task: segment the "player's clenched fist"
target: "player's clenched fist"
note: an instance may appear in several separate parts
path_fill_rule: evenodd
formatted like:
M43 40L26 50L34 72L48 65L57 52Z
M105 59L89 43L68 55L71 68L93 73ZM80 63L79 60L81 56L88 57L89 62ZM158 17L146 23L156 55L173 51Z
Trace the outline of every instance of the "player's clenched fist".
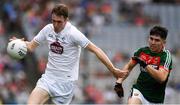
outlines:
M124 97L124 91L122 85L122 83L117 83L117 81L114 87L114 89L117 94L120 98L123 97Z

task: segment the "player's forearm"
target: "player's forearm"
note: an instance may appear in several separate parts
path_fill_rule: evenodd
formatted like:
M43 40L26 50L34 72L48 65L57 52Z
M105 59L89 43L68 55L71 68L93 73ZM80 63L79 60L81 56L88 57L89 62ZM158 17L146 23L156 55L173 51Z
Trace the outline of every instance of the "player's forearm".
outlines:
M31 42L27 41L25 41L25 42L27 46L27 48L29 52L33 52L38 45L35 41L32 40Z
M115 75L116 75L115 70L115 68L112 63L103 51L98 47L91 42L91 43L88 44L86 48L90 51L94 53L97 57L108 69L110 71Z
M127 74L124 78L120 79L123 81L122 82L128 77L130 72L131 72L132 68L131 68L129 63L127 64L123 67L123 70L128 70L129 74L128 72L128 76Z
M114 68L115 68L112 63L103 51L99 48L96 49L98 49L95 53L98 58L113 74L114 72Z
M123 78L117 78L119 79L115 82L121 83L127 78L135 65L134 62L133 64L131 59L123 68L123 70L128 70L128 75L127 75Z
M29 41L25 41L25 42L27 46L27 48L29 52L33 52L33 49Z
M168 72L167 71L163 71L154 69L151 65L149 65L146 67L146 71L155 79L159 82L162 83L167 79L167 77L166 73L162 73L164 72Z
M123 78L118 78L117 82L120 83L121 83L129 76L129 72L130 73L132 69L130 68L128 64L126 64L123 69L124 70L128 70L129 71L128 74L128 75L127 75Z

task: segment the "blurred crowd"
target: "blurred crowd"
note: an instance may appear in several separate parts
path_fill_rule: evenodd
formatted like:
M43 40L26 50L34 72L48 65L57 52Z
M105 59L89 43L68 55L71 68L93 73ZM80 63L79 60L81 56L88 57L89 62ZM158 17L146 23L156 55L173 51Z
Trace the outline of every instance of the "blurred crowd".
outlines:
M27 40L31 40L37 33L41 28L51 21L51 10L54 5L58 3L64 3L68 5L70 10L70 21L80 29L87 37L91 39L95 35L101 32L103 26L111 26L115 25L122 26L134 26L147 27L161 22L159 16L150 16L144 13L143 8L143 3L162 3L160 2L175 4L179 4L179 0L1 0L0 5L0 71L0 104L25 104L31 90L35 86L34 84L37 79L44 71L46 65L47 59L47 49L43 47L41 48L41 52L36 51L34 55L30 53L29 58L33 58L33 61L29 60L26 58L20 61L14 60L7 55L6 50L6 46L10 37L15 36L21 38L23 37ZM80 77L78 82L79 86L77 88L75 92L75 96L72 103L97 104L116 104L123 103L122 99L119 99L116 95L113 90L113 85L115 80L109 72L105 72L104 68L99 67L95 67L96 70L89 75L88 72L93 68L89 68L88 64L89 60L88 55L89 54L84 51L82 55L80 67ZM118 66L122 66L130 57L129 53L116 52L112 58L113 63ZM180 91L180 81L174 83L172 78L168 86L167 96L171 98L171 93L173 92ZM172 51L175 59L175 62L180 63L180 45L178 46ZM37 67L33 68L27 68L28 64L33 66L37 63ZM34 73L38 73L34 79L33 77ZM113 6L117 3L117 7ZM95 86L94 82L97 82ZM30 71L29 69L34 69ZM34 81L34 83L30 82ZM88 78L95 78L91 79Z

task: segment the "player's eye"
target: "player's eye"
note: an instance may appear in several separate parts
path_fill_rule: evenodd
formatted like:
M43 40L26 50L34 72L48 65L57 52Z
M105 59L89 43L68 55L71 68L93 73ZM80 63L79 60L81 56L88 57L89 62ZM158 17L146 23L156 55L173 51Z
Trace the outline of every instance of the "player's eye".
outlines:
M161 41L159 39L155 39L156 43L157 42Z
M53 23L59 23L59 24L63 22L61 21L52 20Z
M151 36L150 38L151 42L153 39Z

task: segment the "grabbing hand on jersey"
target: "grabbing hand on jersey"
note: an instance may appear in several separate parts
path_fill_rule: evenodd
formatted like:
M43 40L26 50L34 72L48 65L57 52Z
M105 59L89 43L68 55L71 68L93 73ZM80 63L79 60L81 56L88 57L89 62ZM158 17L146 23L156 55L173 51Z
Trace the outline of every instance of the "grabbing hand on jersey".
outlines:
M147 63L138 57L136 56L132 57L133 61L134 60L139 64L141 65L139 66L143 66L141 67L146 68L147 64Z

